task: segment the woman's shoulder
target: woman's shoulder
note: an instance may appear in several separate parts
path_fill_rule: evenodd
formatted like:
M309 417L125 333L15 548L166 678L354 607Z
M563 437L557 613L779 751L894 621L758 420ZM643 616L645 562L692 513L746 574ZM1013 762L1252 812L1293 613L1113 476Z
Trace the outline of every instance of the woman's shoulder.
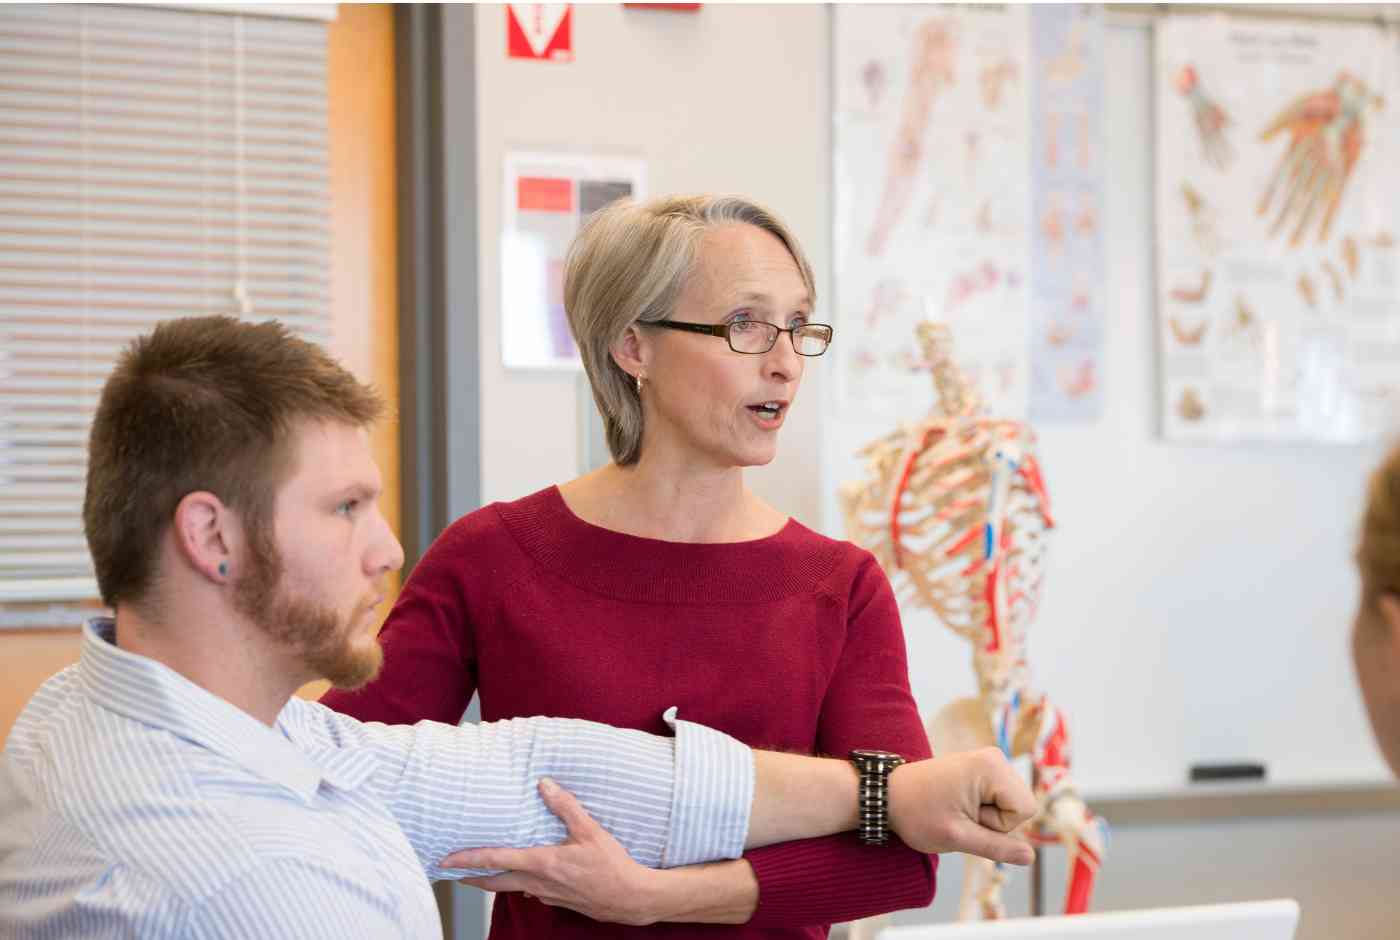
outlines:
M874 556L867 550L848 540L829 536L810 528L794 518L789 518L782 534L790 539L793 543L830 556L839 562L856 565L875 562Z
M434 542L434 548L441 550L470 550L476 553L499 542L516 540L512 530L536 527L549 516L557 491L551 486L521 498L509 501L496 501L464 514L448 526Z
M848 540L828 536L810 528L795 519L790 519L782 533L782 541L788 550L799 552L822 561L818 567L820 586L842 595L848 594L852 585L870 578L885 579L883 570L872 553Z

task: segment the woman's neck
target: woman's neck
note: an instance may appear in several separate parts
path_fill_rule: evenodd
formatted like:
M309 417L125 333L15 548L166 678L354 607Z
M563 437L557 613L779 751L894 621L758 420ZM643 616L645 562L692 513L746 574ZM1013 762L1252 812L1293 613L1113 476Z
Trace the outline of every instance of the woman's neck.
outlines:
M788 519L758 498L744 485L741 468L727 468L701 472L691 468L666 467L645 458L626 468L613 463L561 486L559 490L570 510L585 522L625 534L674 542L717 543L747 541L770 536L781 530Z

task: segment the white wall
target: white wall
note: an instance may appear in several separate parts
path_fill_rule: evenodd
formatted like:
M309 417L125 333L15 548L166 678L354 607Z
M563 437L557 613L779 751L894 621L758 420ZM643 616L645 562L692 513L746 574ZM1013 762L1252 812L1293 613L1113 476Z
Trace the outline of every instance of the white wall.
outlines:
M632 11L613 4L574 8L574 64L506 61L504 9L477 7L481 220L481 345L483 496L486 501L515 498L577 474L577 393L573 377L505 372L500 366L498 321L502 154L511 147L628 154L648 160L650 192L722 190L746 193L773 206L797 230L830 297L830 34L827 8L705 5L697 15ZM1054 429L1042 435L1054 495L1065 518L1102 511L1100 497L1117 486L1171 488L1214 494L1227 482L1242 488L1255 508L1305 503L1319 492L1353 506L1370 453L1324 456L1302 450L1273 452L1291 474L1280 485L1258 454L1166 446L1154 440L1155 360L1152 341L1149 32L1143 27L1110 27L1108 41L1111 170L1108 245L1113 309L1105 352L1108 405L1100 425ZM1303 940L1397 936L1392 883L1400 864L1400 816L1373 815L1154 826L1118 826L1097 900L1103 910L1288 895L1304 901ZM1063 532L1054 550L1088 567L1101 557L1140 577L1173 582L1175 602L1197 619L1219 599L1192 587L1208 576L1227 584L1234 553L1265 542L1325 540L1330 552L1342 549L1349 522L1340 516L1319 530L1291 531L1283 520L1257 532L1201 521L1198 545L1187 544L1179 517L1158 509L1114 524L1147 535L1174 523L1173 538L1079 543ZM772 466L752 473L756 488L776 506L815 527L831 509L823 492L822 462L836 462L839 441L822 440L825 363L816 362L784 434L782 453ZM1280 700L1312 694L1340 711L1345 741L1300 740L1295 750L1303 759L1315 745L1357 753L1359 717L1341 644L1351 584L1341 584L1301 621L1306 629L1335 631L1336 642L1313 647L1296 675L1269 692ZM1133 684L1113 670L1086 684L1070 665L1057 665L1058 647L1079 628L1083 595L1058 588L1052 571L1043 620L1057 631L1036 641L1036 669L1073 717L1125 709ZM1154 673L1172 685L1202 682L1191 708L1215 707L1216 686L1204 680L1194 650L1211 655L1209 676L1249 667L1249 645L1236 637L1161 650L1141 647L1133 618L1118 615L1114 641L1118 657L1157 657ZM933 626L910 624L915 690L927 707L971 688L963 646ZM1168 709L1136 724L1147 754L1182 751L1183 727ZM933 909L897 915L901 923L951 918L960 877L958 860L950 859ZM1268 606L1269 582L1239 584L1238 597ZM1063 867L1052 850L1049 897L1058 900ZM1094 473L1064 473L1097 451L1106 457ZM1116 435L1126 435L1133 459L1115 462ZM1231 748L1229 719L1219 722L1222 752ZM1024 910L1023 879L1010 898ZM1283 578L1301 578L1306 573L1285 566ZM1369 750L1359 766L1379 766Z

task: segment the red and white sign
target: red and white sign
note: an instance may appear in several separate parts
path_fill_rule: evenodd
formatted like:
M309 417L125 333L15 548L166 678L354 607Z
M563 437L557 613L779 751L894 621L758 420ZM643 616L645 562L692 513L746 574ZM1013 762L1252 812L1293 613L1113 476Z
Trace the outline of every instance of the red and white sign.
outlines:
M574 60L571 40L572 4L507 4L508 23L507 27L508 57L565 62Z
M573 339L563 301L563 272L571 243L583 224L594 213L622 197L643 198L646 164L635 158L565 152L506 151L503 162L503 173L499 323L502 362L507 369L579 371L583 366Z

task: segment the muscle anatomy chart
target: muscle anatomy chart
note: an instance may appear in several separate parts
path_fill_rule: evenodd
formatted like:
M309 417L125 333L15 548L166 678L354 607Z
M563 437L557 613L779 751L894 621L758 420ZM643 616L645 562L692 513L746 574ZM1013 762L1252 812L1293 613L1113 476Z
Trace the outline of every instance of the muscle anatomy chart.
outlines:
M929 318L947 323L958 332L960 364L971 382L1000 415L1023 416L1027 410L1030 219L1030 72L1027 10L1023 7L836 6L835 10L835 213L836 287L833 317L838 322L839 402L848 414L920 414L930 406L929 364L914 339L914 324ZM1063 209L1066 232L1073 233L1081 206L1071 201Z
M1400 413L1400 287L1391 218L1400 198L1400 130L1396 39L1374 25L1229 18L1218 15L1172 17L1158 26L1156 55L1158 316L1162 361L1161 422L1166 438L1362 441L1390 431Z

